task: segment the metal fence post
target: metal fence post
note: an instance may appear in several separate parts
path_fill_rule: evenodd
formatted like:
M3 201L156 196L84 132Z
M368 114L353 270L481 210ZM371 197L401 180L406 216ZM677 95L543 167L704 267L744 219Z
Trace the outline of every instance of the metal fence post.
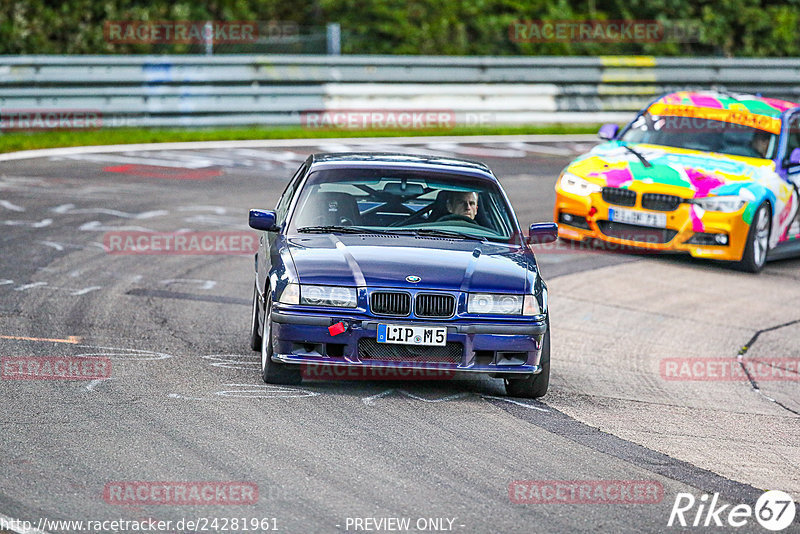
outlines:
M341 28L339 23L328 23L326 28L327 38L327 51L328 55L341 55Z
M207 21L204 26L205 48L205 55L213 55L213 46L214 30L213 25L211 21Z

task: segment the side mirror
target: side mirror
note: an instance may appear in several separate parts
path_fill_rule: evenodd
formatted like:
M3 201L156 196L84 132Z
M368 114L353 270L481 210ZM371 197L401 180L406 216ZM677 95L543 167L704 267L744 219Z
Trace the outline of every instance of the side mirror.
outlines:
M790 154L789 159L789 166L792 166L800 164L800 148L794 148Z
M535 223L530 226L529 231L528 244L542 244L556 241L558 237L558 227L556 223L551 223Z
M598 138L605 140L611 140L615 138L619 130L619 125L611 123L606 124L602 125L598 132Z
M249 225L252 229L267 231L278 231L279 227L276 224L277 217L275 211L267 210L251 209L249 212Z

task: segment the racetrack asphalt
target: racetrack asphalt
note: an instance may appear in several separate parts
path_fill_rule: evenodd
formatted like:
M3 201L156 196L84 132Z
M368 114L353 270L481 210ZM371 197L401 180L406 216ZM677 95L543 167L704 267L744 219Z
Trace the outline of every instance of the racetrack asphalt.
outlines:
M450 531L468 533L533 532L664 532L678 493L718 495L720 504L753 504L765 489L784 490L800 501L800 391L796 363L800 355L800 260L773 262L758 276L692 258L542 248L536 255L551 293L552 376L549 394L540 401L506 398L501 380L471 377L442 381L308 381L297 387L265 386L259 376L259 355L247 347L254 260L251 255L116 255L102 248L108 231L246 231L247 208L272 208L295 167L312 151L385 150L440 154L484 161L497 173L523 225L552 220L553 186L560 169L592 142L410 142L404 147L321 140L316 146L146 151L68 155L0 162L0 357L108 357L110 376L95 380L0 380L0 531L3 517L25 520L171 520L170 532L202 531L201 527L179 529L178 520L272 519L280 532L399 532L365 519L408 518L413 532ZM206 481L238 482L257 488L257 499L250 503L170 504L113 501L107 491L116 484L159 481L177 486ZM515 502L516 481L556 481L614 487L621 480L662 488L655 502ZM665 360L715 358L723 362L795 361L794 372L740 380L690 380L665 376ZM752 517L745 528L717 527L716 531L764 532ZM46 532L79 532L78 528L42 528ZM685 518L693 522L697 506ZM787 531L800 531L797 520Z

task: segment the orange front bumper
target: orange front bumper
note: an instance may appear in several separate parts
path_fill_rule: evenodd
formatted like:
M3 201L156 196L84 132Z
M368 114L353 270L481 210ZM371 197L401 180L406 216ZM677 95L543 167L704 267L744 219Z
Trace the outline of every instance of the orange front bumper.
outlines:
M560 237L571 240L595 239L615 245L611 250L631 247L659 251L680 251L687 252L696 257L735 261L742 258L750 225L741 218L745 207L736 212L728 213L706 211L697 218L697 210L692 215L693 205L682 203L676 210L667 212L648 210L641 207L639 193L635 205L630 207L612 205L603 200L601 193L593 193L587 196L582 196L564 192L557 184L553 219L558 223ZM642 239L622 239L617 231L611 231L612 227L620 227L609 224L609 208L666 214L666 229L642 227ZM697 233L727 235L728 243L724 245L688 243ZM564 214L573 216L571 222L565 221ZM584 222L574 216L585 218Z

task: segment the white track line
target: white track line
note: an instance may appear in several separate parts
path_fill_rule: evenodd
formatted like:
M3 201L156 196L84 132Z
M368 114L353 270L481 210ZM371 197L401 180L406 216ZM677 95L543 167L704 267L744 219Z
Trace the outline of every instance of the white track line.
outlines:
M534 143L561 142L591 142L596 140L595 134L560 134L556 135L506 135L462 136L440 136L357 138L319 138L223 141L157 143L98 146L85 146L30 150L0 154L0 162L5 161L83 154L92 154L160 150L187 150L245 148L306 147L329 143L340 143L349 145L377 143L395 145L425 144L434 142L455 143L517 142Z
M85 385L85 390L89 392L93 392L95 388L96 387L106 381L112 380L116 380L113 378L104 378L100 379L95 379L90 382L86 387Z
M549 410L535 406L530 405L522 402L507 398L503 397L486 395L482 395L483 398L486 398L498 400L506 402L525 407L526 408L544 412L549 412Z
M416 395L404 390L397 390L401 393L412 399L419 400L428 403L433 403L444 402L461 398L468 396L470 394L465 392L451 395L436 399L429 399Z
M394 389L390 389L380 393L366 398L362 398L362 401L365 405L374 406L377 399L378 399L386 396L396 391Z
M6 200L0 200L0 206L1 206L9 210L19 212L23 212L26 210L25 209L10 202Z

